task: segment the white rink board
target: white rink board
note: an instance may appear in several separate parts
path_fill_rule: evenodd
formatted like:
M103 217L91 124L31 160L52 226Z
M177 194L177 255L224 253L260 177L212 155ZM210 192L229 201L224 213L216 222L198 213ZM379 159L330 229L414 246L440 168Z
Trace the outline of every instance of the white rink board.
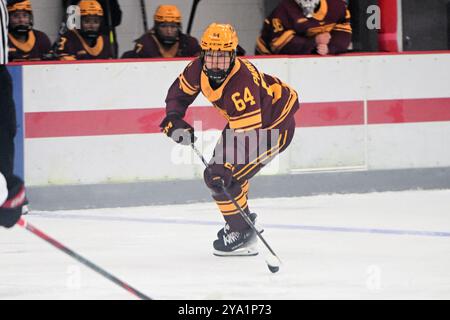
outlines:
M368 164L370 168L377 169L419 168L434 167L446 167L450 166L450 126L448 122L435 122L431 123L410 123L391 125L372 125L368 126L369 139L368 140Z
M261 71L275 75L288 83L299 92L300 103L359 101L363 103L368 100L445 98L450 97L450 54L404 54L406 55L350 56L323 58L258 58L252 60ZM373 169L401 169L450 165L450 149L446 138L450 129L450 121L367 125L366 122L356 125L297 128L296 137L286 152L278 170L266 170L266 174L288 173L297 170L318 170L358 168ZM169 156L174 145L160 133L137 135L42 138L25 139L26 179L29 186L44 186L50 184L73 184L123 182L169 179L187 179L201 176L200 168L175 165ZM175 61L160 61L23 66L25 113L104 110L157 109L164 108L167 89L190 60ZM211 105L205 98L199 95L192 107Z

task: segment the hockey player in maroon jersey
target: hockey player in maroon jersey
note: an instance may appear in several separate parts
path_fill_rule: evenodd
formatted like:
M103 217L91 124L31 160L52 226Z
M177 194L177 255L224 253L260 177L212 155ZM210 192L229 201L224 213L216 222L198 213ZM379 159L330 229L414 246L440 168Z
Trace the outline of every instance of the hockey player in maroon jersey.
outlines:
M113 50L106 36L100 33L101 24L103 23L104 12L101 6L97 1L87 0L82 0L79 4L81 15L81 30L70 30L60 37L56 54L60 60L81 60L104 59L112 58L113 54Z
M181 57L191 57L200 55L201 49L196 39L186 34L182 33L181 28L181 22L182 18L179 9L173 5L160 5L157 9L154 15L154 27L137 40L134 50L127 52L123 58L149 58L162 57L166 58Z
M33 29L33 16L31 2L28 0L17 2L8 5L9 20L9 32L8 36L9 56L9 61L14 62L20 61L41 60L50 52L51 48L50 40L46 34L40 31Z
M258 253L255 247L256 235L240 214L238 210L222 191L222 185L254 222L257 214L251 212L248 205L249 180L266 164L289 145L293 137L295 129L294 113L300 108L296 91L275 77L262 73L248 61L236 56L238 41L237 34L231 25L214 23L207 28L201 40L202 53L200 57L192 61L179 76L170 88L166 100L166 115L161 124L162 131L178 143L189 145L194 142L194 128L184 120L187 108L201 92L225 118L228 122L215 149L213 158L204 172L204 179L226 222L225 227L219 231L218 238L213 244L215 254L220 256L233 255L254 255Z
M350 23L350 13L344 0L283 0L267 19L265 19L261 36L257 39L256 54L317 54L321 55L336 54L346 52L351 40L352 29Z

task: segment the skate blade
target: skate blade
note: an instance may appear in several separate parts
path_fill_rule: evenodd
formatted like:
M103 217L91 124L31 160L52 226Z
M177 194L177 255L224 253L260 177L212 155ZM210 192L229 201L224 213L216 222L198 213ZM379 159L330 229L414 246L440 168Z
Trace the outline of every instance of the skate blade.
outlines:
M242 256L254 256L258 255L258 250L255 248L250 247L246 247L244 248L240 248L236 250L229 252L214 250L213 254L216 256L223 257Z

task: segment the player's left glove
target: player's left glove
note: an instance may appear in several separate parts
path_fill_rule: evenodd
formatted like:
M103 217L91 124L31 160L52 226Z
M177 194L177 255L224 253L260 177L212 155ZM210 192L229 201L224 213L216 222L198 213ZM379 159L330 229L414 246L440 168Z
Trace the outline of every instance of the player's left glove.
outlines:
M194 133L194 129L192 126L182 119L180 115L176 114L168 114L163 120L160 125L162 132L166 134L169 137L173 139L176 143L180 143L183 145L189 145L195 142L196 139Z

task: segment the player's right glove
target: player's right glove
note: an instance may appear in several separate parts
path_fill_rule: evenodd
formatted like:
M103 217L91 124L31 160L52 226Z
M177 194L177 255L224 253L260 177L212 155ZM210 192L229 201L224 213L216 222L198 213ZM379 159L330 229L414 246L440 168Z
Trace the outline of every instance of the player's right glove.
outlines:
M224 164L212 164L207 167L204 172L204 180L207 186L211 189L216 193L222 193L222 187L226 189L230 187L233 182L233 172L234 168L228 163Z
M194 133L194 129L192 126L182 119L180 115L176 114L168 114L163 120L160 125L161 131L171 138L177 143L181 143L183 145L189 145L195 142L196 139Z

